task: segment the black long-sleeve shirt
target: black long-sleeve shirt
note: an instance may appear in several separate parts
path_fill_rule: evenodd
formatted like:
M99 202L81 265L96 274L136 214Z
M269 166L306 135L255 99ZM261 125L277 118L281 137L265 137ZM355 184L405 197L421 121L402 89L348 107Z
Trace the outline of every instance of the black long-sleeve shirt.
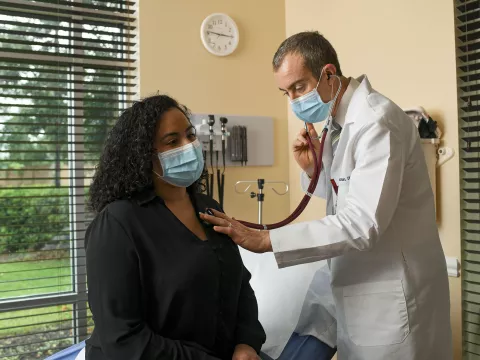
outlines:
M265 333L258 319L258 310L255 295L249 284L250 274L243 265L238 248L229 238L217 233L210 227L204 226L208 241L202 241L178 220L161 199L150 188L131 200L118 201L109 205L99 214L88 228L86 236L87 270L89 301L95 324L92 336L87 342L86 360L161 360L207 360L222 359L231 360L235 346L239 344L247 344L259 351L265 340ZM203 212L207 208L219 209L218 203L205 196L198 194L191 197L197 212Z

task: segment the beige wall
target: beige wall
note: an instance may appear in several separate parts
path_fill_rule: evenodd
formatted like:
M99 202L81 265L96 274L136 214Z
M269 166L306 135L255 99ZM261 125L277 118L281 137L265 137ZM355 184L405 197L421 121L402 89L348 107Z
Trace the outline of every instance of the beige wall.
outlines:
M364 73L368 75L373 87L393 100L402 107L421 105L441 124L444 135L444 145L455 148L458 155L458 128L456 92L456 81L453 2L449 0L415 0L393 1L367 0L357 1L341 0L331 1L307 0L286 0L286 24L287 36L305 30L318 30L330 40L337 51L344 75L357 77ZM446 255L460 257L459 178L458 156L439 169L437 186L439 221L442 242ZM452 318L454 333L455 359L461 359L461 306L460 279L451 279ZM292 189L298 189L298 168L290 156L290 180ZM302 125L290 113L289 120L289 138L293 137ZM311 206L304 219L318 217L323 206ZM291 207L295 206L302 193L294 190L291 194Z
M262 0L261 5L255 0L230 1L214 0L141 0L140 5L140 90L141 96L151 95L158 90L169 94L188 106L193 112L222 113L237 115L256 115L269 116L275 118L275 165L270 167L229 168L226 173L225 206L227 213L238 218L257 222L257 202L246 195L239 195L234 192L234 183L239 180L255 180L260 177L270 180L288 180L288 148L285 144L287 137L287 116L286 103L275 87L270 63L274 52L285 35L285 21L284 4L277 0ZM235 53L225 58L213 56L204 49L200 39L200 26L205 17L214 12L225 12L236 21L240 32L240 43ZM279 197L270 192L266 196L266 202L264 212L264 221L271 222L287 216L289 208L289 196Z

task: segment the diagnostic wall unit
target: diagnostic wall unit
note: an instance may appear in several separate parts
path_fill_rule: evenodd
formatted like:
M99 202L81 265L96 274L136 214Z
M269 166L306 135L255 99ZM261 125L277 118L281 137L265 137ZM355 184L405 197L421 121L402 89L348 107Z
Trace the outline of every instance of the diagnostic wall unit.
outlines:
M273 137L274 127L274 121L272 117L256 116L243 116L212 113L197 113L191 115L191 121L194 126L198 128L202 125L202 120L209 121L209 115L214 115L215 122L213 126L214 136L214 150L220 150L221 138L221 125L220 118L224 117L228 119L226 126L227 134L231 135L234 126L245 126L247 130L247 139L246 143L248 154L248 160L245 166L273 166L274 162L274 141ZM242 162L236 162L231 160L231 136L227 136L226 162L226 166L231 167L238 167L242 166ZM210 167L208 148L207 144L209 140L208 135L203 135L207 132L202 131L202 134L197 134L204 147L207 152L207 163ZM221 166L221 154L219 154L219 166ZM203 125L201 130L205 130L205 125ZM214 162L216 158L214 153Z

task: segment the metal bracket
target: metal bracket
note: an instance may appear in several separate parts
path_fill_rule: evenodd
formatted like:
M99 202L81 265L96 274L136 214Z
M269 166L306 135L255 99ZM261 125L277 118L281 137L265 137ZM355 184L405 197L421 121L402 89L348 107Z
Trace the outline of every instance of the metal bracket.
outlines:
M436 166L439 167L454 157L455 153L454 149L450 147L439 147L437 151L438 159Z

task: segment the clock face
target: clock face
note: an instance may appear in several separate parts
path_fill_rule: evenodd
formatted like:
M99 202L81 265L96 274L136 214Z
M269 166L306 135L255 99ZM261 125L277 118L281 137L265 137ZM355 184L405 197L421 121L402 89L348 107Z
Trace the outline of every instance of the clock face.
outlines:
M224 14L212 14L203 21L201 28L201 38L204 45L207 50L214 55L223 56L229 55L235 50L238 45L239 37L238 29L234 21L228 16Z

